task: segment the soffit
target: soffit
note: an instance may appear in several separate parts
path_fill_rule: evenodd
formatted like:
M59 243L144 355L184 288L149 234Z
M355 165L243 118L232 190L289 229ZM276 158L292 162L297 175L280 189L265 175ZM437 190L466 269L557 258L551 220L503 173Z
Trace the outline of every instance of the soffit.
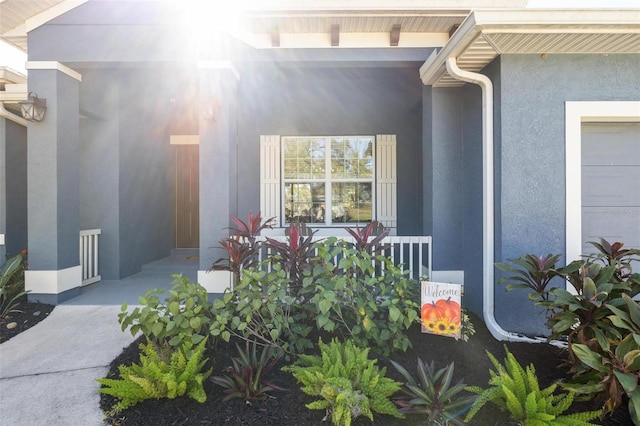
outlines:
M27 50L27 39L25 25L26 21L48 10L61 3L65 3L65 0L5 0L0 2L0 38L17 47L26 52Z
M456 56L459 68L477 73L501 54L640 54L640 10L629 10L612 13L605 11L598 11L600 19L594 18L594 11L582 11L584 15L584 23L571 22L579 19L580 11L566 14L566 22L562 22L562 12L549 13L546 18L553 22L544 23L545 16L540 13L530 13L532 21L528 22L520 18L527 15L518 14L518 22L514 23L499 15L513 15L511 11L484 13L473 12L460 29L466 32L466 38L460 34L454 35L449 43L460 42L467 45L445 46L439 55L430 59L432 63L423 65L421 74L425 83L438 87L460 87L466 83L450 77L444 66L444 62L448 56ZM487 22L490 16L494 16L496 23ZM476 20L474 15L487 15Z

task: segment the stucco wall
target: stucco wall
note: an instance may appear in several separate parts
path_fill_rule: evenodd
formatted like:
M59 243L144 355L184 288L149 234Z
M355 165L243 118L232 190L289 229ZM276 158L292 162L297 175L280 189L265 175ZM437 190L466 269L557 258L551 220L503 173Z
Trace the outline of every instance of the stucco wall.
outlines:
M27 135L27 131L25 127L11 121L7 120L6 125L6 196L6 254L14 255L27 248Z
M127 276L139 271L142 264L169 255L174 242L173 225L174 210L171 154L167 126L169 115L169 99L162 95L166 82L164 73L149 73L146 69L123 71L118 77L121 94L119 98L119 124L118 129L120 174L119 179L119 200L120 276Z
M6 234L6 202L7 204L6 195L6 157L5 153L6 139L6 119L0 117L0 234ZM4 244L0 244L0 264L4 263L6 252L6 247Z
M422 86L416 69L319 69L291 68L283 70L265 68L243 73L239 85L238 168L239 195L237 212L243 217L251 210L255 212L259 210L259 135L264 134L291 135L312 135L397 134L398 194L398 234L419 235L422 231L422 135L421 124Z
M120 214L119 185L120 176L119 161L120 146L118 142L119 134L119 106L120 90L111 70L83 70L82 77L80 106L81 112L85 117L80 120L80 145L82 161L80 167L80 229L101 229L102 233L99 238L99 256L100 274L104 280L120 278L120 255L126 255L128 250L120 250L119 218Z
M483 167L481 97L481 90L477 85L467 84L460 90L463 101L462 115L463 119L463 214L464 220L462 237L463 241L462 255L464 259L464 268L465 290L463 300L463 305L482 317L483 303L483 205L483 184L482 175Z
M501 115L500 152L497 165L501 170L496 196L501 205L500 221L496 228L496 261L517 257L527 253L541 255L549 253L565 253L565 117L564 110L566 101L627 101L640 99L640 55L547 55L545 59L537 55L503 55L500 61L501 90L499 107ZM524 291L506 293L496 290L496 319L504 328L529 333L539 331L542 326L542 312L533 318L525 314L530 304Z
M463 220L463 159L463 117L462 110L463 106L461 89L453 89L433 88L432 93L432 162L423 167L432 167L432 233L434 246L433 261L433 270L462 270L464 258L462 252Z

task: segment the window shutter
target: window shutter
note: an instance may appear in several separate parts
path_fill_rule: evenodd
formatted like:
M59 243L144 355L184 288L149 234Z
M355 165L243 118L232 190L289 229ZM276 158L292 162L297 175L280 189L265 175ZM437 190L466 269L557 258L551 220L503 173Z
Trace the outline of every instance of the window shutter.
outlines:
M386 227L391 229L391 234L394 234L397 227L397 184L396 161L396 135L376 135L376 219Z
M276 226L280 226L280 205L281 201L280 192L281 185L280 178L280 135L261 135L260 140L260 208L263 219L276 218Z

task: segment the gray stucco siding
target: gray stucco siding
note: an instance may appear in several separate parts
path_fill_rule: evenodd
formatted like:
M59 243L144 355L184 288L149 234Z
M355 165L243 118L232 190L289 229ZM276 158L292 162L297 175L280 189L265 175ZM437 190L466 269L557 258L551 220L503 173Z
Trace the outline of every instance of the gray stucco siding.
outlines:
M6 176L6 254L14 255L27 248L28 243L27 226L27 129L22 125L6 120L6 166L5 170ZM0 262L5 259L1 257Z
M291 71L267 71L256 69L251 73L242 75L239 85L238 170L238 211L241 216L259 209L259 139L262 134L293 135L358 135L397 134L398 194L398 234L419 235L422 229L422 163L421 119L422 87L416 69L324 69L310 69L301 74Z
M498 107L501 114L500 151L497 165L500 169L499 189L500 219L496 231L496 262L530 253L539 255L565 252L565 101L624 101L640 99L640 55L547 55L545 59L537 55L502 55L500 62L501 93ZM533 317L522 313L532 309L524 291L507 293L496 291L496 319L504 328L527 333L538 333L544 329L541 311Z

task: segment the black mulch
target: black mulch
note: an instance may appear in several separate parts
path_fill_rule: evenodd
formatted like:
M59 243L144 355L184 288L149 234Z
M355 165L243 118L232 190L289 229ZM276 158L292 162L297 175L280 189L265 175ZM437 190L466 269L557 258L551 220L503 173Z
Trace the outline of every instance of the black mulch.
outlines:
M314 399L301 392L293 377L278 368L270 374L269 379L288 391L272 393L268 400L246 402L242 400L221 401L224 395L222 389L208 380L205 386L208 398L206 402L201 404L185 397L175 399L149 400L132 407L108 422L113 425L123 426L146 425L160 426L169 425L233 425L242 426L253 425L276 426L295 425L299 426L324 424L331 425L330 421L323 423L324 411L307 409L305 405ZM415 372L417 356L426 361L435 360L436 366L442 367L451 361L455 362L455 381L463 377L466 384L486 387L489 377L489 370L492 366L485 353L486 349L503 361L505 344L523 366L534 363L541 386L546 386L564 377L565 372L557 367L562 362L562 350L547 344L508 343L495 341L478 317L472 317L477 333L468 342L456 341L451 338L422 334L418 326L409 331L414 348L405 353L400 353L390 357L411 372ZM214 376L220 374L230 363L230 357L236 354L235 344L218 344L208 355ZM471 425L510 425L507 415L487 404L474 418ZM353 425L421 425L420 416L413 415L401 420L374 413L374 423L365 418L358 418ZM124 364L128 365L138 361L138 340L128 347L111 363L108 377L117 378L117 365ZM631 424L626 405L601 423L607 426L625 426ZM387 366L387 375L399 381L403 380L385 357L377 357L379 366ZM109 410L116 400L107 395L101 395L100 406L103 410ZM588 403L573 404L572 410L577 411L595 409Z
M14 311L9 313L5 318L0 318L0 343L4 342L14 337L24 331L34 326L43 320L47 318L54 308L54 306L48 304L27 302L26 295L21 300L19 305Z

